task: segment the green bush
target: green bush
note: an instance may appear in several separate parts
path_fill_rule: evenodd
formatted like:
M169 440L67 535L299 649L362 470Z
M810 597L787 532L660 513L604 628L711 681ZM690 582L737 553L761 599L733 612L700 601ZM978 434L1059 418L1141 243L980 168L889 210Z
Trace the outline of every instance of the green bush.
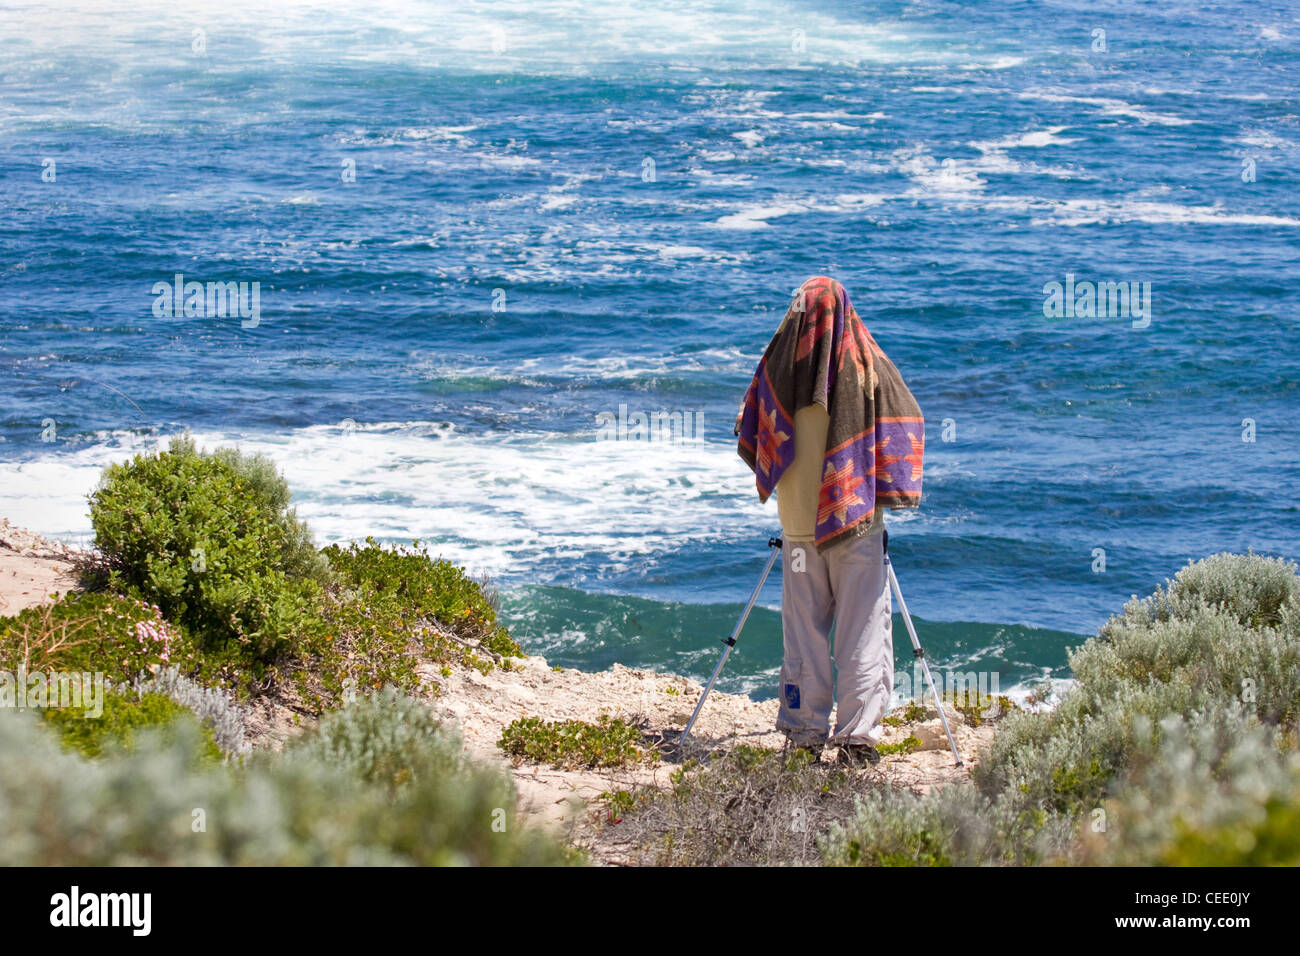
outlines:
M68 592L51 604L26 609L12 618L0 618L0 671L16 672L21 666L28 671L95 673L102 672L109 683L129 683L142 672L170 664L183 668L194 667L198 654L187 633L164 620L159 609L140 600L119 595Z
M291 742L285 752L285 759L314 761L348 771L366 782L381 785L391 790L418 782L421 775L433 779L458 772L464 765L455 731L444 727L426 704L400 694L394 687L386 687L379 693L360 697L357 701L325 716L312 733Z
M546 762L558 767L609 767L622 766L654 759L655 755L642 747L643 736L639 728L603 713L595 723L573 720L548 722L536 717L519 718L504 728L498 746L508 754L537 762Z
M110 466L89 501L97 546L112 566L110 581L159 606L166 617L194 631L208 652L225 649L233 662L253 665L255 674L320 626L321 584L329 579L328 565L312 546L309 533L289 507L289 489L268 460L230 450L200 452L189 438L176 438L165 453L138 456L126 463Z
M1252 555L1217 554L1189 565L1145 600L1133 600L1069 658L1077 682L1048 714L1014 712L1006 716L988 752L974 770L975 792L933 793L920 798L873 797L825 846L832 862L892 862L1019 863L1082 859L1142 863L1248 858L1225 851L1228 846L1260 845L1259 858L1286 858L1290 846L1277 829L1291 818L1295 789L1288 774L1275 767L1267 781L1242 790L1223 769L1282 761L1300 715L1300 582L1293 563ZM1188 717L1214 732L1213 745L1170 738ZM1113 819L1099 843L1090 826L1108 806ZM1174 785L1183 772L1195 786Z
M422 723L414 733L398 725L414 717L410 705L390 698L356 704L372 711L341 710L290 744L284 754L257 753L243 765L195 765L193 755L200 745L197 726L178 722L174 739L141 732L132 750L108 752L94 761L67 751L28 712L0 712L0 859L11 865L80 866L125 865L549 865L573 862L575 857L548 833L526 826L514 811L514 794L505 774L465 763L455 737ZM347 755L337 766L330 755Z
M97 717L86 716L83 710L68 708L49 708L40 712L44 722L54 730L64 746L88 757L96 757L122 749L128 751L136 749L139 732L149 729L158 731L168 743L182 738L180 727L192 725L192 732L184 732L184 739L198 738L199 747L195 754L196 761L220 762L223 757L210 728L200 727L194 714L168 697L158 693L149 693L136 697L117 690L108 690L103 697L103 714Z
M1011 713L1020 709L1012 700L1004 695L995 696L988 694L980 695L975 688L954 689L943 692L943 700L957 711L970 727L978 727L985 723L999 720Z
M374 689L390 684L409 691L420 685L415 666L423 662L457 663L487 673L495 660L508 667L508 657L523 657L523 652L499 622L494 607L481 586L449 561L433 558L421 546L385 548L369 537L364 544L327 547L324 552L336 579L322 613L325 626L302 643L298 672L299 691L312 708L320 709L343 692L346 681Z
M1300 759L1279 729L1256 723L1245 706L1235 705L1166 718L1149 735L1152 744L1138 752L1112 798L1104 804L1105 826L1088 828L1080 853L1081 861L1114 865L1165 865L1220 866L1297 865L1300 861Z
M904 740L891 744L879 744L876 749L881 756L904 755L919 750L923 746L922 741L913 734L909 734Z
M850 815L863 777L831 764L814 762L808 751L800 748L784 753L742 744L701 764L691 759L671 774L671 789L649 786L606 796L608 824L600 829L596 839L632 863L661 866L774 865L807 865L819 862L818 836L826 831L830 822Z
M155 603L167 618L194 635L198 651L184 661L183 672L207 683L219 682L242 688L271 686L267 678L292 673L303 704L319 713L349 686L376 689L391 683L409 691L419 685L416 666L423 661L452 662L485 670L524 654L499 621L491 596L452 562L432 558L425 548L383 548L374 541L316 551L308 529L291 508L288 485L270 460L229 449L201 452L189 438L176 438L167 451L108 467L90 501L97 544L108 566L107 584Z
M476 644L489 654L500 657L524 657L522 650L498 621L496 610L481 584L468 577L463 569L444 559L434 559L417 540L412 547L383 548L372 538L367 538L364 545L353 543L347 547L331 546L323 552L338 578L341 591L374 613L411 627L433 622L451 630L461 640Z
M1074 824L1060 815L1050 816L1027 806L1008 793L991 800L970 785L951 784L921 796L894 790L872 790L860 796L847 819L832 821L818 845L826 865L868 866L956 866L1039 863L1056 855L1073 836Z

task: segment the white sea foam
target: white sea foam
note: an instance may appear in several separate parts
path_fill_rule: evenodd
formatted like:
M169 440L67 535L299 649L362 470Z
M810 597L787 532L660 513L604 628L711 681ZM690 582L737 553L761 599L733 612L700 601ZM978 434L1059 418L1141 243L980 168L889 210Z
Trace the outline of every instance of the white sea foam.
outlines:
M658 247L656 251L660 257L668 259L676 259L687 258L691 259L712 258L716 255L713 251L699 246L670 244Z
M408 140L425 140L450 142L463 147L473 146L475 141L462 134L478 129L477 125L447 126L440 126L408 128L401 132L401 137Z
M717 188L746 187L752 185L756 179L755 175L739 173L722 173L702 167L691 167L687 171L692 178L702 180L710 187Z
M997 150L989 150L977 159L954 159L941 162L916 148L895 153L898 168L916 184L897 195L864 194L859 206L888 207L896 202L929 199L961 206L1028 214L1032 225L1073 226L1125 222L1180 223L1195 225L1300 226L1300 217L1231 210L1222 204L1194 205L1150 200L1148 190L1124 199L1059 199L1028 195L987 195L981 173L1012 172L1034 172L1081 177L1071 171L1016 165ZM835 204L817 204L818 212L853 211L853 203L842 202ZM752 215L746 210L736 216Z
M1298 143L1280 136L1276 131L1263 128L1243 132L1237 141L1243 145L1263 150L1296 150Z
M776 115L795 120L808 121L836 121L846 119L854 119L877 120L889 118L884 112L860 113L855 113L844 110L832 110L830 111L818 111L794 112ZM836 128L843 128L842 124L836 123Z
M1036 217L1032 220L1034 224L1050 224L1072 226L1095 224L1135 222L1234 225L1300 226L1300 219L1292 217L1233 211L1218 204L1207 206L1194 206L1138 200L1057 200L1039 204L1047 208L1048 215Z
M1021 133L1013 134L995 140L975 141L968 144L982 151L999 151L1016 148L1040 148L1052 145L1067 145L1078 141L1078 139L1059 135L1069 127L1056 126L1045 129L1029 130Z
M1010 69L1022 65L1027 58L1009 55L1001 55L994 57L989 61L962 63L959 68L965 70L975 70L986 69L997 70Z
M475 158L481 166L508 169L520 169L538 166L542 165L542 161L534 157L513 153L491 151L487 152L474 153Z
M571 192L564 191L564 187L552 187L541 197L539 208L543 210L552 210L566 208L577 203L581 197Z
M875 193L840 193L830 197L825 197L803 201L783 197L777 202L745 204L736 210L733 204L724 202L715 207L735 210L715 220L712 224L718 228L736 230L753 230L767 228L771 220L814 209L820 215L839 213L854 214L871 207L878 206L892 198L885 194Z
M1131 104L1119 99L1104 97L1071 95L1050 90L1029 90L1017 93L1018 98L1040 100L1059 103L1076 103L1082 106L1096 107L1104 114L1132 118L1145 125L1183 126L1192 124L1199 121L1152 111L1142 106Z
M787 202L774 204L747 204L730 214L719 218L714 224L719 228L733 230L756 230L768 227L768 220L782 217L803 211L806 207L804 203Z
M948 158L938 160L919 146L895 151L893 155L897 168L916 185L906 194L910 197L967 197L981 192L987 184L979 175L978 164L966 159ZM990 171L986 165L984 171Z
M173 45L177 58L190 55L191 27L206 30L207 55L215 58L244 42L267 60L330 57L335 61L410 65L496 73L559 73L584 76L605 64L646 57L680 68L690 66L696 57L707 57L711 72L766 62L776 69L818 68L830 63L957 62L941 37L927 42L906 33L901 23L835 17L832 13L804 10L794 20L787 5L776 0L748 0L744 3L702 3L697 0L662 0L651 13L617 0L564 0L540 6L527 0L502 0L490 4L459 0L370 0L362 5L346 0L224 0L218 13L209 0L140 0L127 6L107 0L47 0L34 16L30 5L0 9L0 35L19 38L42 49L95 49L102 55L157 58L157 45ZM975 54L975 59L998 69L1007 57ZM172 33L158 30L159 23L179 25ZM796 25L802 33L798 51L794 42Z
M606 570L632 567L641 556L715 534L717 529L761 518L751 476L737 461L731 440L669 444L635 441L595 441L595 418L589 435L483 431L471 434L436 422L381 423L306 427L279 434L194 433L200 447L236 445L247 452L267 454L279 464L295 494L295 505L323 543L357 540L369 535L397 541L417 538L431 542L435 551L475 569L501 575L526 571L532 579L547 579L554 561L596 553L604 555ZM115 431L79 448L56 450L26 462L0 462L0 513L21 525L54 536L85 536L90 530L85 498L106 465L158 447L157 437ZM731 422L712 424L729 438ZM662 468L665 454L673 458L671 472ZM775 522L774 504L765 510Z
M589 355L562 355L530 357L506 364L498 364L461 356L451 359L440 353L429 355L417 352L411 356L413 367L418 372L440 380L454 381L466 379L498 381L503 384L541 385L551 380L576 381L596 380L600 381L649 379L669 373L704 371L731 374L752 372L757 358L733 346L681 353ZM789 295L792 290L773 289L770 294L780 296Z

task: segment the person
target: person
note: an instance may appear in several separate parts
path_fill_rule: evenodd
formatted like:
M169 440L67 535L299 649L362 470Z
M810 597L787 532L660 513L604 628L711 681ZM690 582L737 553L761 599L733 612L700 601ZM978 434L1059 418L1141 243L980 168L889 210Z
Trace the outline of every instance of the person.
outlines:
M791 747L806 747L818 760L828 743L838 749L838 759L856 765L879 762L880 727L893 693L892 603L884 557L887 540L883 511L920 506L925 425L921 410L902 377L863 324L841 283L824 275L804 281L759 362L737 417L738 454L753 471L761 504L775 492L782 533L782 606L783 648L777 726ZM835 728L830 734L832 702L835 706Z

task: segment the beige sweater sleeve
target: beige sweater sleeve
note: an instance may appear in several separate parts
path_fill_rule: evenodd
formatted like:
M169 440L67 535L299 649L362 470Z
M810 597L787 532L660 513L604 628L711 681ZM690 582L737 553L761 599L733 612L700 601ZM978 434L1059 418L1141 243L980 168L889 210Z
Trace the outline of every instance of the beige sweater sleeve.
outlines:
M779 517L783 537L792 541L813 541L815 537L823 461L830 421L828 413L821 405L813 404L797 411L794 421L795 458L778 482L775 489ZM883 508L879 508L874 516L869 533L875 533L884 527Z

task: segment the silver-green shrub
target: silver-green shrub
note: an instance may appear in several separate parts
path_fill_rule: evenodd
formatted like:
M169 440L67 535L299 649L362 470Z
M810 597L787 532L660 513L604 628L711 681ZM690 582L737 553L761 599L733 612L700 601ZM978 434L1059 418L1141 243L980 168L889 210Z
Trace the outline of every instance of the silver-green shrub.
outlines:
M246 755L251 749L247 739L247 710L235 702L230 694L220 689L205 687L187 678L175 667L162 667L156 675L141 675L134 681L133 688L137 693L160 693L192 711L199 720L211 727L217 745L227 757L240 757Z
M987 795L1012 786L1044 809L1074 813L1096 802L1133 757L1134 748L1145 745L1142 729L1171 716L1243 706L1253 719L1269 725L1294 724L1300 704L1300 644L1296 631L1300 590L1294 564L1261 556L1218 554L1189 565L1147 599L1132 601L1068 659L1078 682L1053 712L1043 715L1013 715L1005 722L975 777Z
M1032 864L1055 858L1067 848L1074 835L1074 826L1066 817L1035 812L1007 791L991 799L970 786L949 785L923 796L891 790L872 790L858 799L852 816L844 823L833 823L820 843L823 859L828 865L893 866L969 866L993 864Z
M1240 705L1164 718L1153 738L1159 742L1149 753L1140 754L1104 809L1106 826L1086 840L1081 852L1084 861L1115 865L1180 865L1223 866L1300 864L1300 759L1277 728L1257 723L1247 709Z
M319 730L308 731L285 755L258 754L243 765L196 763L197 727L170 736L142 734L134 750L89 761L67 751L27 712L5 710L0 720L0 863L11 865L327 865L556 864L569 860L565 848L548 834L526 827L515 813L513 788L503 773L465 763L453 738L424 721L410 732L398 726L416 714L411 704L388 697L324 719ZM390 768L406 770L399 781L387 775Z
M993 864L1075 860L1135 863L1260 862L1300 859L1300 793L1292 757L1300 715L1300 583L1294 563L1255 555L1217 554L1188 565L1145 600L1132 600L1068 658L1078 683L1047 714L1009 714L974 773L976 789L948 787L920 798L883 792L862 799L852 820L828 833L822 849L828 862Z
M1206 703L1206 695L1197 686L1184 683L1121 684L1100 695L1084 684L1069 691L1056 710L1045 714L1010 714L973 776L981 791L991 797L1010 789L1026 804L1050 812L1076 813L1095 806L1112 777L1126 765L1140 739L1142 724L1134 719L1186 712Z
M1100 636L1106 639L1110 625L1117 622L1133 624L1186 618L1199 607L1219 608L1249 627L1274 626L1280 623L1283 608L1300 597L1300 584L1297 580L1295 563L1279 558L1269 558L1251 553L1245 555L1222 552L1188 564L1149 597L1141 600L1135 598L1126 604L1122 614L1101 629Z
M420 776L434 777L459 773L466 767L458 734L438 720L428 706L389 687L376 694L364 697L323 717L313 733L291 740L278 760L294 764L314 762L339 769L366 781L392 789L417 781Z

